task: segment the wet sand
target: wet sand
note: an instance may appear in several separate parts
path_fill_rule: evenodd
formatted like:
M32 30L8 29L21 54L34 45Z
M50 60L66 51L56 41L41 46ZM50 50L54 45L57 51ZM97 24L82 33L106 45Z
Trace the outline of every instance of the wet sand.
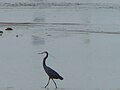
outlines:
M119 59L119 54L120 50L119 48L120 42L119 37L120 39L120 19L119 14L120 16L119 8L115 9L115 8L84 8L67 7L69 8L56 8L24 9L0 9L0 30L4 32L0 37L0 48L1 46L0 55L0 89L3 90L55 90L53 82L51 82L47 89L43 88L47 83L48 77L44 71L42 65L43 55L38 55L37 53L47 50L49 53L49 57L47 61L47 65L51 67L60 73L64 77L64 81L56 80L58 86L58 90L89 90L93 89L98 90L112 90L110 89L116 90L120 88L119 83L120 79L119 64L120 64ZM11 31L6 31L5 29L9 27L14 29Z

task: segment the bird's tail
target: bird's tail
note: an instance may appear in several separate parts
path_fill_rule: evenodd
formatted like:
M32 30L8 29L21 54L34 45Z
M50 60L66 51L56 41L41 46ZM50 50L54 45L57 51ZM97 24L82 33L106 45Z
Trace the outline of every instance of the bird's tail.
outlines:
M59 79L62 80L63 80L63 77L60 76Z

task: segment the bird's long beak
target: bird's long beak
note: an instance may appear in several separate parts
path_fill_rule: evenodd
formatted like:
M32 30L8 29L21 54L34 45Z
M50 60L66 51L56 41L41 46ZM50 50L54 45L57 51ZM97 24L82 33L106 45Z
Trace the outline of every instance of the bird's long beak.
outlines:
M44 54L44 52L40 52L42 53L37 53L40 54Z
M44 54L42 53L37 53L40 54Z
M46 51L42 52L37 54L43 54L48 52Z

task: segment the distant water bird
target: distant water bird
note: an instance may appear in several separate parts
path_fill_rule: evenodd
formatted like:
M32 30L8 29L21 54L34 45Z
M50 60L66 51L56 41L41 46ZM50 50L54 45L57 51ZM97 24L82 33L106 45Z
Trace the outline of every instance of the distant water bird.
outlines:
M9 27L4 30L10 30L10 31L14 29L11 28Z
M0 31L0 33L3 33L3 31Z
M55 71L46 65L46 62L45 64L47 57L48 59L48 53L49 52L45 51L41 53L37 53L40 54L46 54L46 55L43 60L43 66L45 71L49 77L49 79L47 85L46 84L45 89L48 85L50 81L51 78L54 83L56 88L57 88L57 84L55 83L54 79L58 79L63 80L63 77L61 76Z
M4 31L0 31L0 36L2 36L3 32Z

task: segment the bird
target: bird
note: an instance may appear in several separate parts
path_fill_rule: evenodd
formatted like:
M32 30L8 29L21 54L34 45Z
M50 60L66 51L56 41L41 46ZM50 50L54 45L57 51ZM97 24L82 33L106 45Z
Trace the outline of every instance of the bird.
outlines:
M44 58L43 59L43 67L45 71L49 77L48 82L45 86L44 88L46 88L49 84L51 78L54 83L56 88L57 88L57 85L55 81L54 80L54 79L58 79L63 80L63 77L59 75L56 71L46 65L46 60L48 57L48 52L46 51L42 52L37 54L46 54Z

